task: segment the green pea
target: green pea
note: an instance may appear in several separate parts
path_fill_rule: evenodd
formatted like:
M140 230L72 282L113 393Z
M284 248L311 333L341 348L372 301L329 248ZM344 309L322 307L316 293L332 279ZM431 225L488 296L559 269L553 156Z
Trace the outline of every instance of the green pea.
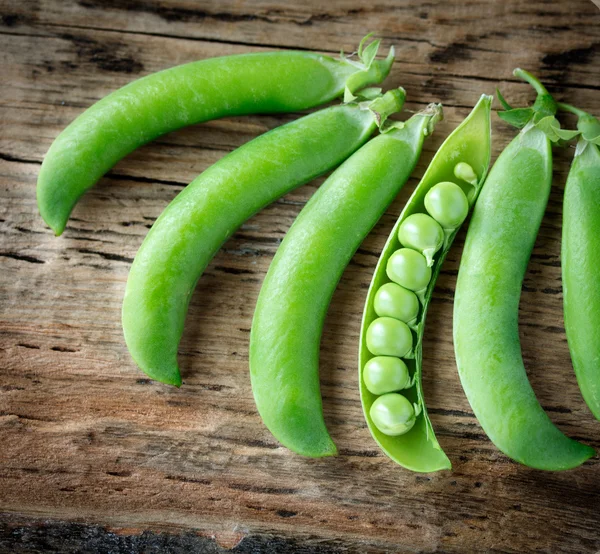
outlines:
M471 165L464 162L459 162L454 169L454 174L456 178L462 180L475 186L478 182L477 176Z
M359 60L335 59L318 53L293 51L257 53L218 57L184 64L143 77L113 92L93 105L77 118L55 139L43 160L38 179L37 190L38 206L43 219L58 236L63 232L71 211L80 197L123 157L154 138L182 127L227 116L262 113L295 112L329 102L343 93L351 100L358 90L385 79L394 60L393 47L385 60L373 59L380 41L375 41L366 47L364 38L358 49Z
M419 302L415 293L395 283L386 283L380 287L375 295L374 302L374 307L375 311L378 316L387 316L409 323L413 321L417 318L419 310Z
M363 369L363 376L364 382L368 390L374 394L379 395L408 388L411 384L411 380L406 362L397 357L381 356L377 356L370 359L365 365Z
M543 127L529 124L542 116L552 118L556 110L556 104L541 83L527 72L518 69L514 73L531 83L539 94L532 109L512 109L499 113L504 119L523 129L501 153L486 180L474 210L466 238L456 285L453 328L456 360L461 383L474 413L488 436L500 450L513 459L529 467L554 471L574 468L595 454L592 448L567 437L552 422L541 406L528 380L522 357L518 323L519 301L525 272L542 221L552 185L552 146L550 138L557 139L556 126ZM529 117L531 121L524 120L523 114Z
M412 348L413 337L410 329L404 322L388 317L381 317L374 320L367 330L366 337L366 342L368 350L375 356L393 356L402 357L408 354Z
M423 213L416 213L407 217L401 224L398 231L398 236L400 243L404 246L418 251L424 254L427 261L428 265L432 265L432 260L435 253L439 250L443 243L444 237L443 229L438 222L428 215Z
M427 192L424 202L427 212L446 229L453 229L459 227L463 222L467 216L469 209L469 203L467 197L461 187L451 182L442 182L437 184Z
M393 253L390 257L386 267L386 271L389 279L409 290L416 291L420 291L426 288L431 278L432 272L424 255L410 248L401 248Z
M373 403L370 410L370 417L377 428L386 435L391 436L397 436L405 434L413 428L416 420L416 413L413 405L407 398L400 394L396 393L389 393L378 397Z

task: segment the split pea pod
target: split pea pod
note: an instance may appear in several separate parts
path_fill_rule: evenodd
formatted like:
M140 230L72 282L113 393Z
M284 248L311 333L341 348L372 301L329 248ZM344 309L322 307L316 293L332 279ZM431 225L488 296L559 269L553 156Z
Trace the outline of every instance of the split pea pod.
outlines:
M451 468L450 462L438 443L427 413L422 386L422 345L427 311L441 266L458 230L476 199L487 173L491 152L491 96L483 95L468 117L457 127L441 146L399 217L381 254L367 295L362 323L359 356L359 385L364 415L371 433L386 455L399 464L414 471L429 472Z
M559 104L560 108L573 112L579 117L578 128L581 134L565 187L563 207L563 220L561 254L565 328L574 369L581 392L588 406L596 418L600 420L600 282L599 278L600 256L600 121L585 112L565 104Z
M330 101L344 93L349 100L360 89L380 82L387 76L394 58L393 48L385 60L374 60L380 41L376 40L364 48L364 38L359 48L359 61L342 56L340 60L314 53L292 51L236 55L213 58L181 65L143 77L108 95L81 114L56 138L46 155L40 170L37 187L38 206L43 219L58 236L63 232L70 214L79 198L122 158L137 148L161 135L186 126L227 116L261 113L291 112L310 108Z
M126 287L122 313L124 335L131 355L142 370L156 380L178 386L182 383L177 360L177 348L182 335L189 302L199 277L220 247L242 223L262 208L288 192L339 164L363 144L388 115L401 109L405 95L403 89L396 89L369 102L337 106L316 112L270 131L230 153L205 171L181 192L168 206L156 221L140 247L131 268Z
M258 298L252 325L250 341L250 372L253 392L258 410L266 426L283 445L301 455L316 457L336 455L336 447L329 435L323 417L319 378L319 347L326 312L337 284L355 251L409 177L419 157L425 136L431 133L436 122L442 116L441 105L431 105L428 109L415 115L404 124L397 124L368 143L347 160L327 179L302 210L281 243L267 273Z
M555 118L556 104L539 81L525 71L515 69L515 74L531 84L538 94L534 107L513 109L499 96L507 111L499 113L506 121L522 129L519 134L503 151L491 170L474 211L467 235L457 281L454 308L454 345L460 380L472 408L483 429L498 448L514 460L536 469L561 470L578 466L595 453L593 449L567 437L554 425L540 405L528 380L521 353L518 328L518 311L522 284L530 255L545 211L552 180L552 161L551 142L571 138L574 134L561 130Z

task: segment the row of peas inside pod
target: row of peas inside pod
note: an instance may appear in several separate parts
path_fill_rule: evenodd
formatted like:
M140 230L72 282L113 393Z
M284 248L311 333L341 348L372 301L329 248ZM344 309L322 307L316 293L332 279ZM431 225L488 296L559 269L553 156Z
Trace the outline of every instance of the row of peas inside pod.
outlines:
M415 383L405 360L414 359L413 343L425 292L430 282L435 256L444 245L447 238L463 223L469 212L469 201L462 186L454 182L446 181L435 184L424 197L423 212L410 215L400 225L397 236L400 247L389 258L386 268L386 274L389 280L376 291L374 298L374 307L377 317L367 328L366 347L373 356L366 362L362 373L365 385L371 393L378 396L371 406L370 415L375 426L383 433L390 436L398 436L406 433L413 427L421 409L420 405L411 403L400 391L413 387ZM454 169L454 174L458 182L476 185L477 177L471 166L464 162L459 162Z

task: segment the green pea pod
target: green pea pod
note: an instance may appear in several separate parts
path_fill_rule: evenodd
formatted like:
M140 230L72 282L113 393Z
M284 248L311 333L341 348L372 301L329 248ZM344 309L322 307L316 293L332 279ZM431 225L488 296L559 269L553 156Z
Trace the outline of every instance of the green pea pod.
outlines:
M565 187L563 209L563 221L561 255L565 328L572 360L578 383L585 401L596 418L600 420L600 288L598 277L600 254L600 147L600 121L588 114L569 105L559 104L560 108L576 113L579 117L578 128L581 134Z
M527 378L521 352L518 327L518 310L522 284L530 255L542 220L551 188L552 174L551 139L558 140L554 131L550 137L538 124L547 117L554 117L556 104L543 86L532 76L521 70L515 70L515 75L523 78L535 87L538 95L532 116L515 139L503 151L490 172L475 208L466 239L457 281L454 309L454 345L460 380L473 410L485 432L499 449L514 460L534 468L549 470L561 470L578 466L595 453L593 449L566 437L551 421L540 405Z
M474 203L487 173L491 152L491 136L490 117L492 96L483 95L468 117L460 124L444 142L431 162L425 174L407 203L394 227L378 261L366 300L362 323L359 356L359 384L364 415L372 435L384 452L398 464L416 472L430 472L451 468L450 462L438 443L427 413L422 386L422 344L427 310L441 266L467 211ZM379 394L387 390L375 390L369 382L368 374L369 364L377 363L381 355L371 344L369 333L374 323L381 321L384 330L390 319L404 319L417 338L411 353L402 356L412 378L401 393L415 405L412 427L402 428L403 434L393 435L374 420L376 403L388 396ZM424 281L413 284L406 282L396 285L390 270L390 261L397 253L409 250L407 259L421 259L426 268L426 252L415 251L416 246L400 236L406 222L425 213L427 205L431 214L427 220L434 216L441 220L441 243L429 253L431 268ZM465 200L465 208L461 216L454 220L442 217L426 201L431 191L443 184L455 187ZM415 289L420 307L416 313L403 318L386 305L377 306L378 295L390 286L407 296ZM387 360L389 355L396 360L399 353L382 352ZM386 392L397 391L399 387L392 384Z
M405 95L403 89L397 89L369 102L332 107L304 117L268 132L230 153L201 174L173 200L157 220L143 242L132 264L126 287L122 315L124 334L130 353L141 369L154 379L178 386L182 383L177 361L177 350L182 334L189 301L200 276L219 248L242 223L262 208L288 192L336 166L363 144L386 117L402 108Z
M419 157L424 140L442 114L440 105L431 105L427 110L414 116L404 124L398 124L366 144L330 176L302 210L279 247L266 276L257 301L250 338L250 372L254 397L260 414L267 427L284 446L302 455L316 457L336 455L336 448L327 431L323 417L319 380L319 345L326 312L337 283L357 248L408 179Z
M218 57L186 64L152 74L133 82L103 98L74 120L54 141L45 157L39 173L37 188L38 206L43 219L58 236L63 232L70 214L79 198L122 158L137 148L161 135L186 126L227 116L274 112L289 112L307 109L330 101L344 93L352 99L358 90L383 81L389 72L394 58L393 47L385 60L374 60L379 40L362 49L368 34L359 46L359 62L342 56L340 60L314 53L289 51Z

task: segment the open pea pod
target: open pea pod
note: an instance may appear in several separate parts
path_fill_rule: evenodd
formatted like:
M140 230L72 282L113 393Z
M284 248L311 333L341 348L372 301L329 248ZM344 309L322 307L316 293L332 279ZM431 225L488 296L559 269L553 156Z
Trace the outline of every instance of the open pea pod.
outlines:
M397 463L413 471L428 472L451 468L451 463L437 441L426 409L422 386L422 343L427 310L442 263L467 212L473 205L487 174L491 152L491 131L490 118L492 97L484 94L468 117L447 138L434 157L421 181L408 201L390 235L379 260L368 292L363 316L359 354L359 377L361 400L367 424L374 438L386 454ZM390 323L389 314L376 307L376 297L380 288L389 283L400 282L395 278L392 257L408 250L422 259L426 284L397 288L405 298L413 290L419 301L416 317L405 323L392 321L394 329L388 338L397 342L399 336L395 329L407 325L411 333L413 346L401 358L401 365L395 361L399 358L384 349L380 353L370 342L378 333L377 325L381 322L383 327ZM398 239L401 226L410 216L427 213L425 199L428 192L439 183L456 190L465 201L464 213L460 219L451 224L435 210L435 206L428 205L431 215L437 215L438 224L429 216L418 216L416 222L421 218L433 221L432 226L440 229L440 243L435 248L418 251L418 246L411 239L410 225L403 227L403 243ZM380 375L392 372L399 366L407 366L409 378L400 393L375 394L364 367L377 365L379 361ZM380 419L396 409L406 417L406 403L400 395L409 400L413 407L406 420L394 429L385 428ZM386 399L398 402L386 405ZM443 201L437 208L445 209ZM403 379L391 379L398 384Z

